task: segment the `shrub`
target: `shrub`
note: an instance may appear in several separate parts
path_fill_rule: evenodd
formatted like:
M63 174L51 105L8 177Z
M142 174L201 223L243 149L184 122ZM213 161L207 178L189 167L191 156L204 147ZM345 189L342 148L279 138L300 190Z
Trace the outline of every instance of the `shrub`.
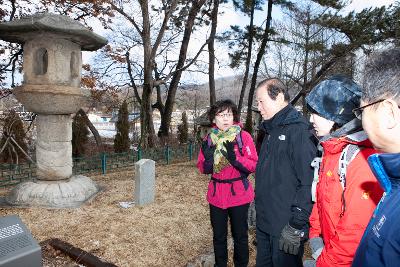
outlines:
M88 139L89 131L84 119L79 113L77 113L74 118L72 124L72 155L75 157L82 157L85 153L85 146L88 141Z
M183 112L182 115L182 122L178 127L178 138L181 144L182 143L187 143L188 141L188 121L187 117L186 112Z
M130 148L129 131L130 126L128 116L128 107L126 101L124 101L121 106L118 112L118 120L116 123L116 130L117 132L115 136L114 143L114 151L117 153L125 152L129 151Z
M20 147L19 149L10 138L9 142L1 153L0 158L1 162L9 162L16 163L16 162L26 158L24 154L21 150L22 148L27 154L26 134L24 130L23 123L18 114L13 110L11 110L5 119L3 129L3 135L0 142L0 149L3 147L8 137L12 137L15 141Z

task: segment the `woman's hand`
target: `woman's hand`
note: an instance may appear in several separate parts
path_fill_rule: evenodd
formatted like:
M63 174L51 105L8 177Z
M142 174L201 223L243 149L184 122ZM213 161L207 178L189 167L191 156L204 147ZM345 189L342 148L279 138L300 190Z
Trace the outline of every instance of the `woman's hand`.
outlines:
M207 139L202 142L201 148L206 162L207 161L213 161L215 149L215 146L210 146L209 147Z
M228 161L232 164L234 162L236 162L236 155L234 149L234 142L226 142L223 144L226 150L226 153L225 151L221 151L221 152Z

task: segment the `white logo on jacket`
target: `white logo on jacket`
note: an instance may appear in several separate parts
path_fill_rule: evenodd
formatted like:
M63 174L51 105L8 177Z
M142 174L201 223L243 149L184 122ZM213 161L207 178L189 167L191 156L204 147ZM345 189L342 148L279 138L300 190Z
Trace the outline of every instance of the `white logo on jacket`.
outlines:
M382 215L382 216L379 220L373 227L374 228L372 228L375 235L379 238L380 236L379 231L382 227L386 220L386 219L385 215Z
M251 155L251 151L249 147L250 146L246 146L246 151L248 155Z

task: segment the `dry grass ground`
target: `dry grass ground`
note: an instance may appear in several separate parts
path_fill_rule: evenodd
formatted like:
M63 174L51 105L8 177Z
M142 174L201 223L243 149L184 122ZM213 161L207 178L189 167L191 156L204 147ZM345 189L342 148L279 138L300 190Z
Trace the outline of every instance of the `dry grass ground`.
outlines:
M211 242L211 231L208 214L208 207L205 196L208 178L198 174L193 162L156 167L156 198L154 203L143 207L121 208L118 203L122 201L132 201L134 189L133 170L128 170L90 177L105 189L88 203L77 209L47 209L39 208L21 209L9 208L0 210L0 216L18 214L38 241L44 241L50 238L58 238L119 266L182 266L196 256L209 250ZM8 191L2 188L0 195L5 195Z
M128 170L97 176L90 177L105 189L88 203L77 209L11 208L0 208L0 216L18 214L37 240L42 243L46 257L60 257L59 253L52 251L45 245L45 241L51 238L58 238L119 266L183 266L201 254L208 253L212 248L212 233L209 220L208 206L205 195L209 177L199 174L193 161L177 164L156 166L156 198L154 203L143 207L121 208L118 203L122 201L132 201L134 189L133 170ZM47 259L45 266L60 266L59 263L51 263L51 259ZM0 189L0 196L4 196L9 189ZM62 266L74 266L71 262Z
M205 199L206 190L209 178L198 173L194 161L169 165L156 166L156 196L155 203L141 207L134 206L126 209L119 206L119 202L126 201L132 201L134 189L133 170L124 170L105 175L91 176L104 190L88 203L76 209L10 208L0 208L0 216L18 214L31 231L33 235L42 244L44 260L44 267L70 267L78 265L46 244L47 239L58 238L91 253L104 260L122 266L184 266L198 256L212 251L212 231L210 226L208 204ZM255 247L251 244L254 237L254 231L250 231L250 267L255 265ZM6 195L9 189L0 189L0 196ZM230 259L230 267L233 265Z

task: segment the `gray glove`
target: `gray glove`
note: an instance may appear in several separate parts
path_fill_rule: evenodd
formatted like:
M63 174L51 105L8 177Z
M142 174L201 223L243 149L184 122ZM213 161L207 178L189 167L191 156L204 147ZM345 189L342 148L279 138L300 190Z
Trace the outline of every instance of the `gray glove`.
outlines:
M320 255L324 247L323 239L320 237L314 237L316 238L311 238L309 241L312 254L312 257L316 260Z
M301 239L304 235L304 232L300 230L294 228L288 224L286 224L281 233L281 236L279 240L279 249L284 251L285 252L290 254L297 255L300 247Z
M303 267L316 267L316 262L317 261L313 260L307 259L309 260L305 260L303 263Z

